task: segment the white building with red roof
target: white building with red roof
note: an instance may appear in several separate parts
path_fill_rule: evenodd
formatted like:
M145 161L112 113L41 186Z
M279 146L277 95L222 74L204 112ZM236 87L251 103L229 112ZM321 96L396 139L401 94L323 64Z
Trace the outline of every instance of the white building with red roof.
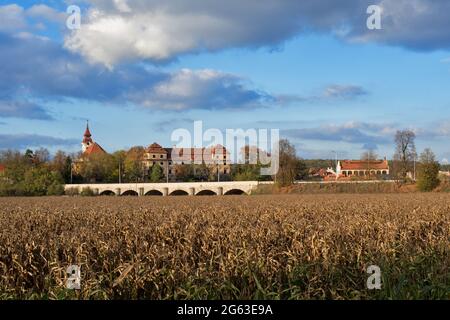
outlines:
M351 176L367 176L371 175L374 176L378 176L389 175L389 166L388 162L386 159L382 160L346 160L338 161L336 172L338 176L350 177Z

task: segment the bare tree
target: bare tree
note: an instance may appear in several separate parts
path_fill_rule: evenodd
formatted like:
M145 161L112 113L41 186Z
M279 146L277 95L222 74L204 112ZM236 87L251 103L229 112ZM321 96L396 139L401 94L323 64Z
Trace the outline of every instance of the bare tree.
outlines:
M404 180L406 179L407 175L411 170L412 164L416 157L415 138L415 133L410 130L404 130L400 131L397 131L395 138L396 148L396 152L394 156L394 160L395 164L396 172L395 174L400 178Z
M368 175L370 178L370 174L372 167L372 162L377 160L378 156L376 152L372 149L369 149L367 150L361 154L361 160L365 162L367 165L367 169Z
M279 185L284 186L292 184L294 181L297 173L298 159L296 155L296 151L294 146L290 144L290 143L287 139L283 139L279 141L279 168L278 172L275 177L276 181Z

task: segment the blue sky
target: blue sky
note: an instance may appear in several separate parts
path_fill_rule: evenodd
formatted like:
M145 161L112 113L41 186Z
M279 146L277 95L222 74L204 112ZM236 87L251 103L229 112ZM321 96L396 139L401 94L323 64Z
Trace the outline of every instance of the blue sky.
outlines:
M89 119L93 138L109 151L157 142L165 146L171 146L170 133L177 128L193 129L193 120L202 120L205 128L276 128L295 145L299 155L306 158L332 158L335 149L341 158L358 158L366 148L374 148L380 156L393 157L395 130L410 129L416 131L418 151L431 146L441 162L450 159L450 25L448 1L406 0L385 0L378 3L382 8L382 30L368 30L366 8L374 1L358 0L339 4L335 1L257 1L123 0L85 0L81 1L0 1L0 149L45 147L51 150L79 151L85 120ZM81 6L81 30L69 30L65 25L67 7L70 3Z

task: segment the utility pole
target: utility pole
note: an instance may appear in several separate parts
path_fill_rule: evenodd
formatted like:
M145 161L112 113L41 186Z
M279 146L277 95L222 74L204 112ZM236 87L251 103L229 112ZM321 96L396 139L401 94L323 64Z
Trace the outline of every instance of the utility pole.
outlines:
M119 158L119 184L121 184L121 161Z
M218 182L220 182L220 173L219 162L219 158L216 154L217 164L217 172Z
M416 154L414 153L413 157L414 169L414 173L413 180L416 181Z

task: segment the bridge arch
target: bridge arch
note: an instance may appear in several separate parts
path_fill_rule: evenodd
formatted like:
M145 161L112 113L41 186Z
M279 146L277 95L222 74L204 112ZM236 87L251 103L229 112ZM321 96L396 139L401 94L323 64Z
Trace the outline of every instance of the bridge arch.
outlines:
M163 193L161 191L153 189L154 190L151 190L146 193L145 192L145 196L163 196Z
M202 190L196 193L198 194L195 195L200 196L208 196L217 195L217 193L211 190L205 189L206 190Z
M123 191L122 196L138 196L138 192L137 192L133 190L128 190L124 192Z
M168 195L173 196L180 196L189 195L189 193L187 191L179 189L173 191Z
M115 192L114 192L110 190L105 190L99 193L101 194L98 195L103 196L112 196L116 195Z
M243 195L244 193L244 195L248 194L244 191L240 189L231 189L227 191L223 194L226 195Z

